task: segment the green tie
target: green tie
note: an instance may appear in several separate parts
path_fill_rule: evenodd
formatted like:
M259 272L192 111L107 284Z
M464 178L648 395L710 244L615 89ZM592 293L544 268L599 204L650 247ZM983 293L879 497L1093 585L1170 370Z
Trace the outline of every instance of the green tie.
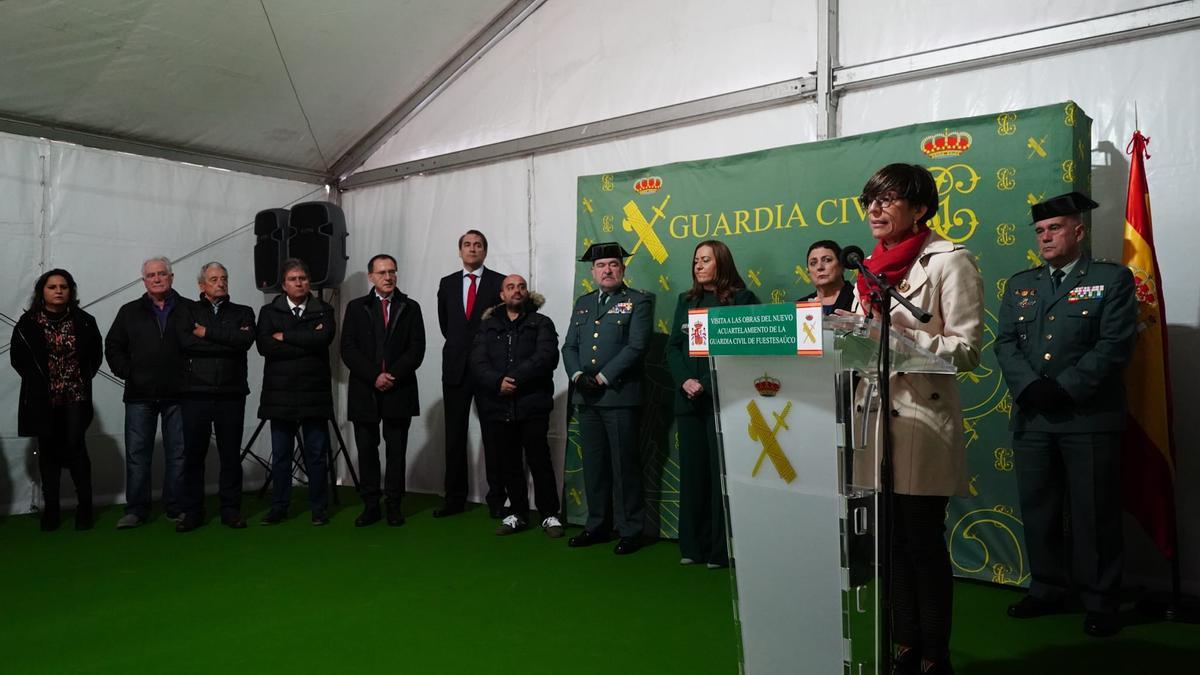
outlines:
M610 297L610 295L606 292L601 294L599 304L599 309L604 309Z

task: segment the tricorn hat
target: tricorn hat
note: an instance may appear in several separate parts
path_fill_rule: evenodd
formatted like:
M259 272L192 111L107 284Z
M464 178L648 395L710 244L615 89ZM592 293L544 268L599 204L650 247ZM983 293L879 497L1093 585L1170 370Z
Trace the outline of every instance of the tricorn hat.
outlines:
M615 258L623 260L633 254L628 252L617 242L600 242L591 244L580 259L581 262L592 262L602 259Z
M1053 217L1079 214L1096 208L1100 205L1080 192L1074 191L1065 194L1053 197L1032 206L1031 210L1033 223Z

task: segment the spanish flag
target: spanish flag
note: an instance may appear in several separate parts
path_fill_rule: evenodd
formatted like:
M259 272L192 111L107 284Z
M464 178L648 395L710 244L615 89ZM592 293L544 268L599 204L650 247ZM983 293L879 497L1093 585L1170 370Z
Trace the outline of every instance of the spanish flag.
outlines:
M1150 157L1145 149L1150 140L1136 130L1126 150L1131 156L1124 234L1123 261L1133 274L1137 300L1137 340L1132 359L1125 371L1129 418L1123 442L1122 469L1124 507L1140 522L1165 558L1172 559L1176 553L1174 480L1175 474L1175 447L1172 424L1172 407L1165 313L1160 273L1153 244L1150 203L1144 160Z

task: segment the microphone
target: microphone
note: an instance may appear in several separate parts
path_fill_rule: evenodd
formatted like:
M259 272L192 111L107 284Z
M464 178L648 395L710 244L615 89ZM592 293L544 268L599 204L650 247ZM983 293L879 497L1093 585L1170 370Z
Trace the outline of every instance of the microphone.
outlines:
M857 270L863 268L864 252L860 247L851 245L842 250L841 262L844 268Z

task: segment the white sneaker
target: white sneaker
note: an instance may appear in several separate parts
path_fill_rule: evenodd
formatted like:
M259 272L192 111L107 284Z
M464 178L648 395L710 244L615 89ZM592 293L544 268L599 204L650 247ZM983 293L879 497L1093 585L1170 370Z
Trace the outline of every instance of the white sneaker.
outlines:
M560 538L564 536L564 529L562 524L557 517L551 516L543 520L541 526L549 538Z
M688 557L681 557L679 564L685 566L696 564L694 560Z
M502 524L496 528L495 533L498 536L503 536L510 535L527 528L527 524L523 522L515 515L509 515L502 520Z

